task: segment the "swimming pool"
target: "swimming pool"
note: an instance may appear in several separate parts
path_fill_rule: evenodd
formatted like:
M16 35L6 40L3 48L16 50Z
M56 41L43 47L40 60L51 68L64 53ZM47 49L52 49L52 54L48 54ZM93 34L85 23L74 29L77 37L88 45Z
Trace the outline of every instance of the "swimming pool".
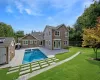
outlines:
M39 49L28 49L26 50L25 51L24 56L22 64L30 63L31 62L39 60L42 60L48 57L42 53Z

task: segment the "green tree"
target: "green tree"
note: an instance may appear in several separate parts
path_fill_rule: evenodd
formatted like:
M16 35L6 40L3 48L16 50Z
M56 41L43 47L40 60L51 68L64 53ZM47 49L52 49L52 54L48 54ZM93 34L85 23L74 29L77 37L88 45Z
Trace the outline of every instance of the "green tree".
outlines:
M99 47L100 49L100 24L99 22L96 26L96 27L91 28L87 29L84 29L83 38L83 42L82 46L89 46L93 48L94 52L96 55L96 59L98 59L97 56L97 51Z
M14 35L14 30L11 28L13 27L2 22L0 22L0 37L13 37Z
M99 0L95 0L93 5L92 3L90 6L91 7L89 7L85 9L83 14L80 16L78 18L75 24L74 23L75 35L76 36L75 40L79 41L83 41L82 40L83 29L87 28L91 28L95 27L96 23L96 19L99 15L100 17L100 0L98 1Z
M15 38L18 43L18 38L20 38L24 36L24 31L18 30L20 31L16 31L15 34Z

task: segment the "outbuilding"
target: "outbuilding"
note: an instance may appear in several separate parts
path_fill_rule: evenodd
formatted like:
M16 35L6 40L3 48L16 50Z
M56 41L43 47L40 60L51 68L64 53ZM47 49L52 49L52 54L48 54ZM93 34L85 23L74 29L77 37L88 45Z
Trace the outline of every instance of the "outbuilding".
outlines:
M10 62L15 55L15 42L14 38L10 37L0 37L0 64L5 64Z

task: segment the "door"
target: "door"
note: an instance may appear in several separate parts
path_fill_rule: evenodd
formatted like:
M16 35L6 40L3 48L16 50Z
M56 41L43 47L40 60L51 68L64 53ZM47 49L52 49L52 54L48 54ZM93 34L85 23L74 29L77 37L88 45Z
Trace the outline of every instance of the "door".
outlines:
M61 49L61 40L54 40L54 49Z
M0 48L0 64L6 63L6 48Z

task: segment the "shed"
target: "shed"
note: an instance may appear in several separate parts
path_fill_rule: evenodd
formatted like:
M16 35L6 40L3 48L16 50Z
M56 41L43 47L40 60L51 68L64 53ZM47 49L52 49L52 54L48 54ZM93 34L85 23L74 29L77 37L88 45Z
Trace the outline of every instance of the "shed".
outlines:
M14 56L15 54L15 42L14 38L10 37L0 37L0 64L5 64L10 62Z

